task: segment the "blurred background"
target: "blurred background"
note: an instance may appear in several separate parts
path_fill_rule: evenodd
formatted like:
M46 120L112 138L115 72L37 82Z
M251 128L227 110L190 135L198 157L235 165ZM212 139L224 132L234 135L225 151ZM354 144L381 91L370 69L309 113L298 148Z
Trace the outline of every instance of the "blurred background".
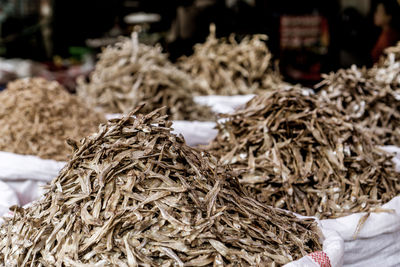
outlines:
M287 0L172 0L168 1L156 0L137 1L131 0L87 0L83 1L71 0L67 1L55 0L0 0L0 89L9 81L16 78L37 75L58 81L73 91L75 79L78 75L85 75L93 69L97 54L103 46L114 43L120 35L129 35L135 27L141 26L142 32L140 36L141 41L150 44L160 43L173 61L183 55L191 55L193 44L204 41L209 32L210 22L216 23L217 37L227 36L231 33L237 34L237 38L241 38L247 34L262 33L268 35L267 44L274 56L279 62L280 69L285 80L311 86L321 80L321 74L355 64L359 66L370 66L377 60L385 47L395 44L399 38L398 29L399 5L398 1L359 0L305 0L301 1Z

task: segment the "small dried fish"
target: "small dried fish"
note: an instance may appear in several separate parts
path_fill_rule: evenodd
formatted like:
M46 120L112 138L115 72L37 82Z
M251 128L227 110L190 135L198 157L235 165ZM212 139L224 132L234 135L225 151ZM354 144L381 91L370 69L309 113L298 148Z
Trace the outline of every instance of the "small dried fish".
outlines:
M219 158L220 164L231 164L232 168L241 173L240 181L256 199L264 203L305 215L323 218L334 218L357 212L368 211L390 200L400 192L400 175L394 170L390 155L377 148L369 135L363 129L350 123L337 115L334 109L327 108L319 100L317 96L302 88L294 86L288 88L284 86L270 92L257 96L247 103L246 107L227 117L226 121L218 125L219 134L205 149Z
M123 118L111 120L100 128L99 132L82 140L68 164L52 182L41 200L26 209L14 208L14 217L7 219L0 227L0 261L7 266L207 266L213 263L230 266L248 266L281 265L321 248L315 221L311 219L301 219L285 211L264 205L244 195L239 184L229 169L218 167L215 158L187 146L181 137L171 134L171 123L161 116L162 110L158 110L146 115L136 114L137 110ZM169 190L178 187L182 190Z
M197 91L196 87L202 86L196 80L177 68L168 61L166 54L162 53L160 46L149 46L139 43L137 32L133 32L131 38L123 38L113 46L109 46L103 50L93 72L91 73L89 82L84 81L83 78L78 79L77 94L91 105L98 108L107 113L124 113L128 112L140 103L145 102L144 112L149 112L160 107L167 106L162 112L169 115L172 120L209 120L215 118L209 107L199 105L194 102L192 92Z
M374 141L378 144L385 145L396 145L400 146L400 131L398 131L398 125L400 125L400 57L390 51L396 52L395 48L387 50L387 56L381 58L380 62L376 64L370 69L353 66L348 69L342 69L323 76L324 80L316 87L321 89L319 94L325 105L330 105L332 109L336 109L342 115L353 122L358 124L370 131L374 137ZM397 49L400 50L400 45Z
M400 42L397 42L397 44L395 46L389 47L384 50L384 55L382 56L381 57L378 63L379 65L382 62L386 61L387 57L392 54L395 58L393 58L397 61L399 61L400 59Z
M89 134L96 132L99 124L106 121L104 115L89 108L75 96L70 94L56 81L51 82L41 78L27 78L14 81L8 84L7 89L0 93L0 150L21 154L35 155L45 159L66 160L71 152L70 148L65 141L70 138L79 140Z
M195 88L200 90L194 93L201 95L228 95L251 94L273 87L273 85L282 81L277 67L272 62L272 55L264 42L268 37L264 35L255 35L246 37L238 43L233 34L228 38L217 39L215 32L215 25L210 25L210 33L205 43L197 44L194 47L194 54L188 57L183 57L178 60L178 67L188 73L201 82L204 86Z

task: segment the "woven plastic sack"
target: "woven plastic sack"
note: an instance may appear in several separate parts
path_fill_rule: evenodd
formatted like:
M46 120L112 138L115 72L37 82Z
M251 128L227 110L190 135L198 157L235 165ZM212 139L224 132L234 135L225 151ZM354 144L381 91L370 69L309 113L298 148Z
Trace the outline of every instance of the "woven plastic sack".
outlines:
M0 154L0 179L1 183L6 185L2 191L1 189L2 194L0 194L0 206L4 206L6 207L17 204L22 206L38 198L42 193L42 186L56 177L61 169L65 164L65 162L59 162L52 160L45 160L35 156L15 154L1 151ZM7 193L11 195L7 197L3 195ZM16 196L17 201L11 196L12 195ZM1 214L5 213L1 210L0 210Z

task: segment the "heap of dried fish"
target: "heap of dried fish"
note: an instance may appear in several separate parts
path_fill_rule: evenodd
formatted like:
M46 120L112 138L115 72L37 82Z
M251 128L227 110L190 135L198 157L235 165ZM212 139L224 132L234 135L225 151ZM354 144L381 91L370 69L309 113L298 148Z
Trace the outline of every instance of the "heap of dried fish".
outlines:
M45 159L66 160L71 153L71 149L66 142L67 138L78 139L97 131L99 124L105 121L104 116L88 108L75 96L71 95L57 82L50 82L40 78L30 78L17 80L8 84L7 89L0 93L0 150L10 152L21 154L35 155Z
M187 74L179 70L168 61L166 54L161 53L161 46L152 47L138 42L137 32L134 32L131 39L122 37L121 41L112 46L109 46L103 50L88 83L81 79L78 80L78 84L77 93L90 104L101 109L107 113L124 113L128 112L140 103L146 102L145 112L150 112L155 109L160 107L167 106L166 113L174 120L208 120L213 117L209 108L195 104L192 97L192 92L196 87L201 86L196 81Z
M396 100L400 100L400 95L399 97L400 91L400 51L396 53L398 54L393 53L389 53L386 57L382 57L380 62L374 65L369 71L369 76L373 78L377 83L381 84L381 87L389 87L396 94L397 98ZM400 50L400 44L397 49Z
M332 106L348 119L368 129L374 134L376 144L400 145L400 132L397 128L400 123L400 61L395 61L395 54L390 54L385 60L369 69L364 68L360 69L353 65L350 69L342 69L323 76L324 80L316 87L321 87L320 95L322 100L327 104Z
M210 34L205 43L194 45L194 54L188 57L182 57L178 62L178 67L189 73L204 84L198 94L209 95L215 94L220 95L252 94L264 89L269 88L276 83L281 82L281 78L275 66L272 66L271 54L265 43L266 35L259 35L247 36L239 43L235 40L235 36L231 35L228 39L217 39L215 33L215 25L210 25Z
M241 172L240 181L252 194L259 201L302 214L322 218L333 218L363 211L370 211L379 205L388 201L400 192L400 176L394 172L390 156L374 146L369 136L352 124L335 115L334 111L321 106L316 96L305 89L294 87L290 88L281 88L253 98L244 109L229 116L226 122L219 124L219 133L215 140L209 145L208 150L219 158L221 164L231 164L234 170Z
M14 207L15 214L13 218L8 218L0 228L0 261L9 266L208 266L260 266L286 263L314 250L321 249L313 219L300 219L284 211L263 205L243 195L235 179L224 169L218 170L212 158L187 146L181 137L171 134L171 123L158 114L163 111L157 110L146 115L132 113L121 119L116 119L101 127L98 133L75 145L75 153L67 165L52 182L42 200L25 209Z
M400 42L398 42L395 46L389 47L384 50L384 57L383 55L380 59L380 62L385 61L386 57L392 54L393 55L395 56L395 60L398 61L400 61Z

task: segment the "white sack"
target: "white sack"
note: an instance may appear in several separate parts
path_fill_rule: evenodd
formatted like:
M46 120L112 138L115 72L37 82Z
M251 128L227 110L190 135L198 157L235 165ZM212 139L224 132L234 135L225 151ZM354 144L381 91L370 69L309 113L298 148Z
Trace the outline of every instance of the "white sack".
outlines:
M0 206L7 207L6 212L9 206L16 204L20 205L24 205L39 198L43 192L42 186L54 179L65 164L65 162L59 162L52 160L45 160L35 156L27 155L23 155L0 151L0 181L3 187L1 187L0 202ZM0 216L4 214L4 211L0 209Z
M215 122L210 122L188 121L173 121L172 129L173 127L173 133L177 134L181 134L185 139L186 143L190 146L203 145L207 144L215 138L218 132L215 128L216 124Z
M28 180L48 181L54 178L65 164L65 162L60 162L52 160L48 160L42 159L38 157L29 155L23 155L0 151L0 180Z
M20 207L21 206L23 206L33 201L38 199L43 195L45 190L44 190L43 186L46 186L45 185L52 180L50 180L46 182L44 181L30 180L19 180L15 181L11 180L5 181L8 186L9 186L11 190L13 190L16 195L18 199Z
M20 205L18 198L14 191L10 188L10 186L5 183L1 181L0 182L0 216L2 216L8 213L9 211L9 207L13 205Z
M400 266L400 195L382 206L383 209L392 209L393 213L384 212L376 213L371 213L369 217L365 222L355 240L353 236L355 234L359 220L367 213L359 213L335 219L328 219L320 221L323 229L332 229L338 232L345 242L344 266L358 267L359 266Z
M194 99L195 102L201 105L209 106L213 112L227 114L236 111L234 110L243 106L256 95L250 94L248 95L241 95L227 96L217 95L199 96L195 96Z

